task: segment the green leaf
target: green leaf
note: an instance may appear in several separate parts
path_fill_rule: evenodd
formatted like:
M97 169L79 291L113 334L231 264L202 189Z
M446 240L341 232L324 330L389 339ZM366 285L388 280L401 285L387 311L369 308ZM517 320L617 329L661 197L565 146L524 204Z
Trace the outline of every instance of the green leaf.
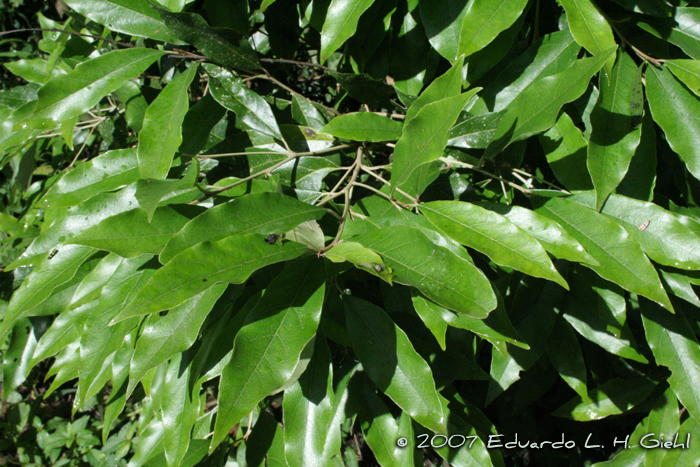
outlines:
M403 123L392 120L387 117L367 112L360 113L352 113L339 116L332 120L319 131L344 139L359 141L377 142L398 140L401 136Z
M415 465L416 454L421 452L415 448L415 436L411 419L407 412L401 412L398 422L390 410L378 394L376 389L369 383L365 383L362 392L364 403L359 415L364 438L381 467L394 467ZM409 442L404 446L399 446L396 441L401 437L405 438Z
M282 234L296 227L303 222L319 219L325 215L325 210L299 201L291 197L276 193L258 193L247 195L209 209L185 225L168 243L161 253L160 260L163 264L167 263L176 255L190 247L202 242L219 240L235 234L246 234L255 233L264 235L275 234Z
M292 115L295 121L301 125L316 129L320 129L326 124L326 120L320 110L315 106L313 102L295 94L292 99Z
M549 359L566 383L583 398L587 397L586 374L586 366L583 357L582 351L575 333L567 321L562 318L557 320L554 328L550 334L546 346L546 351Z
M624 290L608 282L591 272L577 268L576 272L568 276L572 293L566 298L563 310L564 317L577 333L589 341L598 345L610 353L628 359L643 363L648 363L647 359L638 352L633 338L628 331L627 326L623 327L626 317L626 307L624 295Z
M141 132L139 134L139 144L137 149L139 169L142 178L163 179L167 176L174 156L182 142L182 124L189 107L188 89L197 73L197 64L189 67L186 72L173 79L150 105L146 111Z
M83 326L89 315L96 307L99 301L95 300L94 301L66 312L60 314L48 329L41 337L33 354L29 367L31 368L37 363L59 352L69 344L80 339L83 332Z
M664 19L646 23L642 22L637 23L639 27L666 41L679 47L689 56L700 61L700 26L700 8L694 7L674 7L672 11L673 13L673 18Z
M569 30L548 34L539 39L521 54L512 60L509 64L485 89L481 96L489 110L497 112L507 107L523 90L539 79L565 71L575 62L580 46L576 43Z
M656 128L651 113L647 110L642 118L642 133L639 145L631 161L630 166L625 177L616 190L616 193L622 195L644 201L651 201L653 198L653 194L657 178L656 170L657 164L657 149Z
M554 126L562 106L578 98L586 91L590 78L599 71L607 58L612 56L614 49L610 49L596 57L587 58L576 61L568 70L538 80L530 85L511 102L504 117L500 122L493 142L489 145L484 156L491 158L504 149L512 142L517 141L546 130Z
M204 291L219 282L238 284L242 283L255 271L267 265L296 258L309 250L306 246L291 242L286 242L282 245L266 243L266 236L255 234L238 234L216 242L205 241L187 249L160 268L134 299L112 322L117 322L135 316L139 316L158 312L171 308Z
M648 66L646 74L646 87L649 104L654 120L662 129L671 148L680 156L693 176L700 179L700 98L689 92L666 68L659 70L652 66Z
M183 141L178 152L189 155L196 155L206 148L212 132L216 126L225 116L227 112L224 108L217 103L209 92L192 106L185 116L182 127L182 135Z
M624 178L641 137L641 128L635 128L635 118L631 106L637 68L633 60L626 53L621 52L613 68L610 78L602 77L599 84L599 95L590 117L592 127L589 140L587 165L596 193L596 209L600 211L607 198Z
M172 204L185 203L189 202L199 195L200 192L194 185L200 172L200 165L198 159L194 158L192 162L185 170L183 178L179 179L149 180L139 180L136 184L136 190L134 196L139 203L140 208L146 212L146 218L147 222L151 222L158 206L164 204Z
M62 246L49 260L48 258L35 268L31 275L27 278L12 296L0 328L0 336L6 336L12 327L15 321L21 317L27 316L27 312L50 297L55 288L73 278L79 268L96 250L85 246Z
M568 290L568 285L554 267L545 250L535 239L505 217L472 204L456 201L436 201L423 204L419 207L426 217L443 232L460 243L484 253L499 265L514 268L535 277L540 277L552 280Z
M199 405L198 394L191 395L189 383L191 375L191 353L176 353L169 363L163 386L164 388L161 403L161 413L164 432L163 437L163 449L168 465L180 465L187 453L191 440L191 431L199 414Z
M662 462L662 467L678 467L686 465L693 465L700 462L700 449L697 443L691 443L688 449L673 449L665 452ZM684 443L691 439L697 438L700 434L700 427L693 417L689 417L682 423L678 432L678 441Z
M110 191L133 182L139 179L138 163L135 149L118 149L114 151L109 151L76 167L62 176L46 194L40 204L48 208L59 208L75 206L97 194Z
M503 115L501 111L500 112L487 113L468 118L463 121L458 123L451 128L448 141L446 146L467 149L485 149L492 140L496 132L499 123Z
M513 205L509 206L495 203L479 203L482 207L495 212L505 217L514 224L534 238L550 253L556 257L575 262L597 264L596 260L589 254L577 240L562 227L554 221L531 210Z
M668 388L656 401L648 417L648 428L649 432L654 434L657 439L664 435L667 440L672 440L680 429L680 416L678 402L672 388ZM646 451L645 462L645 466L652 467L661 467L663 458L668 451L661 449L650 449ZM682 443L684 439L679 437Z
M680 269L693 270L700 269L700 235L685 225L672 213L653 203L641 201L619 195L611 195L604 207L602 213L617 221L639 244L646 255L655 262ZM575 194L571 199L593 208L594 201L592 194L588 193Z
M427 36L431 44L437 52L452 63L459 56L458 51L464 15L467 13L468 0L452 0L428 1L419 1L420 5L420 15Z
M341 262L348 261L354 264L359 268L385 280L390 284L392 284L393 270L385 265L384 260L374 251L356 242L345 241L336 245L324 254L330 260L337 263Z
M610 48L617 47L611 26L608 23L606 19L592 0L560 0L560 3L566 12L566 17L573 36L578 43L594 56L605 55ZM609 77L615 59L611 56L609 60L606 64L606 69Z
M464 54L469 56L485 47L495 39L499 34L514 24L528 4L527 0L471 0L462 21L458 55Z
M37 342L46 326L46 322L37 322L36 324L26 318L20 318L12 323L10 327L12 333L7 348L3 353L2 369L3 383L3 393L2 398L5 403L8 397L14 390L24 382L28 375L30 367L30 362L37 346Z
M666 366L672 373L668 380L675 394L692 417L697 420L700 415L700 349L697 339L683 314L672 315L663 311L656 305L647 301L640 300L641 310L646 338L652 351L657 364Z
M165 206L157 209L151 223L147 219L147 213L139 208L110 217L69 240L68 244L78 244L112 252L127 258L131 258L145 254L158 255L172 237L176 233L194 217L202 212L202 208L191 206L177 207Z
M44 84L51 78L67 74L64 69L57 67L52 70L49 76L47 72L48 64L47 60L39 59L23 59L12 62L7 62L3 64L11 73L24 79L30 83L40 84Z
M394 282L415 287L431 300L444 307L477 319L484 319L498 304L488 281L481 271L472 264L458 256L448 247L435 243L422 231L415 228L396 225L387 227L355 237L353 240L377 252L394 271Z
M667 60L664 62L668 69L691 90L697 95L700 96L700 60L678 59L674 60Z
M129 385L127 391L127 397L131 394L136 385L146 374L149 370L165 362L171 357L190 348L197 338L202 324L216 302L226 289L227 284L218 284L214 286L171 309L165 317L159 319L155 314L147 321L136 344L134 355L130 365L129 378Z
M277 139L283 139L278 125L269 104L260 96L246 87L242 80L226 70L212 65L203 65L210 78L209 84L212 95L221 105L235 113L240 123L246 127Z
M400 188L412 196L420 195L414 182L411 185L413 173L421 166L434 161L440 158L449 138L449 130L453 126L462 110L478 89L469 92L440 100L425 106L409 121L405 124L403 133L396 145L394 152L392 179L392 189Z
M303 350L316 332L320 319L325 290L326 273L323 261L313 257L307 257L291 264L278 276L274 279L268 288L269 292L265 294L248 316L246 323L236 336L234 342L233 357L223 370L219 391L219 409L210 451L224 439L232 427L252 411L263 398L278 391L289 383Z
M340 435L339 426L332 426L337 412L334 406L335 395L332 387L333 377L333 369L331 363L331 355L325 340L322 336L317 335L312 358L306 370L295 384L286 390L283 405L285 451L287 463L290 467L320 467L328 465L330 457L325 449L329 443L330 433L335 432ZM341 437L337 436L339 442Z
M611 415L621 414L626 412L647 398L655 389L657 382L644 377L626 379L616 378L608 381L590 391L585 399L578 396L556 410L553 415L577 421L590 421L603 419Z
M6 270L12 269L22 265L38 264L39 260L36 256L45 254L58 248L70 238L107 218L125 211L133 209L136 205L134 198L135 188L131 185L119 191L98 194L78 205L70 208L56 219L51 226L43 231L32 243L19 258L9 265Z
M158 12L169 30L179 39L194 46L204 55L213 61L224 66L249 71L256 71L261 69L261 65L257 55L250 46L238 33L228 29L210 27L200 15L193 13L174 13L162 8L154 7Z
M412 121L421 110L428 105L446 98L458 96L462 92L463 77L464 59L461 57L456 60L451 68L432 82L408 108L406 114L405 122ZM469 90L469 94L473 96L479 89Z
M501 298L496 309L490 313L488 317L482 320L472 318L463 314L455 313L428 300L418 293L412 290L412 303L417 313L443 347L445 343L445 333L448 325L455 328L468 330L492 343L501 353L506 353L506 343L510 343L516 346L527 349L529 347L517 333L509 319ZM495 290L496 296L500 297L499 293Z
M593 185L587 167L587 147L588 143L567 113L562 112L553 127L538 138L544 150L549 165L559 182L566 188L572 191L593 189Z
M627 290L647 297L661 304L673 313L673 308L654 268L642 251L638 243L618 224L593 210L568 199L552 198L544 201L533 199L537 212L557 222L569 231L599 263L599 266L586 265L602 277L620 285Z
M320 63L325 63L331 55L334 52L348 39L354 35L361 15L372 5L373 0L331 0L327 10L321 33L321 46L319 59Z
M147 37L172 43L176 43L176 38L169 32L156 13L149 4L147 0L67 0L66 4L77 12L98 23L114 31L136 36Z
M383 310L368 302L354 297L348 297L344 299L348 332L356 354L363 366L364 370L381 391L388 396L417 422L439 433L445 433L447 421L437 392L430 368L423 358L416 352L407 336L391 319Z
M113 51L82 63L69 73L51 78L47 83L38 90L38 100L34 113L30 118L15 125L17 129L31 128L42 129L50 129L65 121L81 115L92 108L106 95L120 88L128 79L138 76L166 52L142 48L132 48Z
M103 288L97 309L90 314L85 324L84 331L80 339L79 365L81 400L85 400L85 395L102 368L105 361L122 346L125 337L136 323L132 321L109 327L109 322L119 311L123 307L132 300L135 294L153 274L153 269L149 269L147 263L151 259L150 255L129 259L123 259L108 282Z

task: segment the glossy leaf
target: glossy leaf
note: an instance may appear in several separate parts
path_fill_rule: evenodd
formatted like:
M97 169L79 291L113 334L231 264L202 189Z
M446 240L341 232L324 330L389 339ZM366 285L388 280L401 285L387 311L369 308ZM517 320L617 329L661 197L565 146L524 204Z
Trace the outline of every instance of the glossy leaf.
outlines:
M483 273L467 261L461 259L449 249L433 242L425 234L416 228L396 226L391 226L353 238L353 240L377 252L394 271L394 281L415 287L431 300L447 308L477 319L484 319L496 307L497 301ZM431 258L430 263L426 263L425 258Z
M566 383L583 398L587 397L586 374L586 367L581 349L577 339L576 334L566 320L559 318L547 341L547 355L552 363Z
M659 437L664 436L667 440L672 440L680 428L680 416L678 402L672 388L668 388L656 401L648 417L648 430ZM663 459L666 453L663 449L651 449L646 451L645 462L645 466L655 467L656 466L661 467ZM680 438L682 443L684 438Z
M371 6L373 0L361 0L357 1L345 0L331 0L330 4L328 8L321 32L321 47L319 59L321 63L325 63L332 53L336 51L342 44L354 34L357 28L357 24L363 12Z
M700 60L678 59L674 60L667 60L665 64L671 72L691 90L697 95L700 96Z
M150 105L146 111L141 132L139 134L139 144L137 150L139 169L142 178L165 179L171 166L173 157L182 142L182 123L189 108L188 88L196 75L198 65L192 65L187 71L171 81Z
M98 1L88 0L69 0L65 3L73 9L94 21L107 27L112 30L135 36L147 37L173 43L176 39L168 30L159 18L157 13L146 0L102 0Z
M55 185L49 190L41 201L42 206L53 208L76 206L81 202L99 193L112 190L139 180L136 151L132 149L110 151L74 168L61 177Z
M391 319L383 310L363 300L352 297L344 298L348 331L355 352L363 365L364 370L376 385L416 421L437 432L442 433L446 431L446 418L428 365L414 349L407 336Z
M313 356L306 370L296 383L286 390L283 403L285 432L284 433L286 463L291 467L319 467L327 465L333 452L329 446L335 444L335 451L340 449L340 428L337 421L340 400L343 396L342 386L337 393L333 389L333 371L330 352L324 338L320 335L316 337Z
M611 49L595 57L577 60L568 70L543 78L530 85L508 106L506 114L500 122L494 140L486 150L485 157L493 157L511 143L549 129L556 123L557 117L562 106L576 99L584 93L592 76L599 71L605 62L613 53L615 49Z
M491 258L494 262L503 266L512 267L535 277L542 277L553 281L568 289L566 282L556 270L544 249L535 239L505 217L470 203L443 201L437 201L423 204L420 209L428 219L442 231L458 242L482 252Z
M162 8L153 7L157 10L165 24L175 37L195 47L211 60L224 66L249 71L259 70L261 66L257 55L246 41L242 40L239 34L228 29L210 27L201 16L193 13L174 13Z
M460 329L468 330L492 343L501 353L506 353L506 342L525 349L529 348L514 328L507 315L501 299L496 309L490 313L488 317L482 320L472 318L466 315L453 312L434 303L417 293L412 293L412 303L417 313L435 336L439 343L444 344L444 334L447 330L447 325ZM442 337L438 338L438 332Z
M658 70L654 67L648 67L646 74L646 89L650 108L655 121L662 129L670 146L680 157L685 163L688 169L696 178L700 178L700 154L697 150L700 146L700 98L690 92L680 83L673 76L667 69Z
M131 304L120 312L113 322L117 322L131 317L154 313L168 309L180 304L220 282L239 284L243 282L255 271L267 265L296 258L308 250L306 246L287 241L282 245L266 243L266 236L255 234L241 234L231 236L216 242L206 241L198 244L184 251L157 271L152 278L139 293Z
M30 264L38 264L39 260L38 255L44 255L58 248L70 238L105 219L119 213L133 209L137 204L134 198L135 189L132 185L116 192L110 193L101 193L76 206L69 208L66 213L59 216L53 224L39 235L18 259L9 265L7 269Z
M490 1L486 0L473 0L468 5L462 20L462 28L460 36L458 55L464 54L469 56L482 49L494 40L498 34L507 29L514 23L522 13L528 2L523 0L517 0L513 1L503 0Z
M354 113L342 115L335 118L319 131L341 138L350 140L374 142L391 141L397 140L401 137L402 123L380 115L366 112L367 113Z
M617 46L612 29L606 19L592 0L561 0L561 4L565 10L567 15L567 21L570 27L572 34L578 43L594 56L606 53L609 49ZM615 58L611 58L606 67L609 76Z
M599 420L609 416L626 412L641 402L649 396L657 385L655 381L645 378L633 378L631 379L612 379L589 391L588 396L583 399L578 396L562 406L554 412L554 415L578 421L586 421Z
M505 217L514 224L534 238L550 253L556 257L576 262L596 264L597 262L583 247L576 239L557 223L531 210L517 206L509 206L493 203L480 203L485 208L495 212Z
M673 313L673 308L655 270L642 251L638 243L619 225L594 211L571 200L552 198L543 203L537 202L537 212L550 218L566 228L599 263L599 266L587 265L602 277L616 283L629 291L643 295L661 304Z
M609 79L604 78L600 79L598 100L590 116L592 128L588 145L588 154L587 165L596 193L596 209L600 211L606 199L624 178L641 137L641 128L635 128L635 118L631 106L637 68L632 59L625 53L620 53Z
M226 288L227 284L218 284L171 309L165 317L158 319L150 319L146 324L136 344L134 357L131 361L129 375L129 386L126 394L131 394L136 385L145 375L149 370L165 362L171 357L190 348L195 341L204 320Z
M457 96L461 93L463 82L463 75L464 59L460 56L454 63L451 68L433 81L408 108L406 114L405 123L413 120L420 111L426 106L432 103L448 98ZM469 94L474 95L478 90L470 90Z
M383 259L375 252L367 248L356 242L344 241L335 246L326 252L325 255L328 259L334 262L339 262L348 261L354 264L359 268L385 280L391 284L393 274L393 270L386 266Z
M202 242L219 240L235 234L261 234L266 236L270 234L281 234L291 230L303 222L320 219L325 213L323 209L306 204L287 196L275 193L258 193L244 196L227 203L211 208L185 225L168 243L161 254L160 259L163 264L169 262L174 256L190 247Z
M543 36L525 51L511 62L484 90L481 96L490 110L496 112L504 109L525 89L531 84L542 78L556 74L564 71L574 63L580 47L575 41L569 30L559 31Z
M168 241L186 224L194 217L203 211L199 209L177 209L165 206L157 210L151 222L147 222L147 213L141 209L135 209L108 218L71 239L68 243L88 246L112 252L124 257L130 258L146 254L159 254Z
M661 264L682 269L695 270L700 267L700 235L686 226L675 216L670 212L655 204L636 200L618 195L612 195L605 204L602 212L615 220L626 229L629 234L639 243L642 249L649 258ZM593 201L590 194L580 193L571 198L580 203L593 207Z
M103 97L119 88L129 79L142 73L165 52L142 48L132 48L113 51L78 65L72 72L51 78L38 92L38 99L34 113L29 119L14 125L20 129L27 128L50 129L60 123L83 114L97 104Z
M407 185L414 173L421 165L429 163L440 158L449 138L449 131L456 121L459 114L474 93L469 92L452 97L449 97L425 106L405 125L403 134L397 143L394 152L392 182L392 187L401 189L411 195L419 195L417 187Z
M431 44L438 53L451 62L454 62L459 55L458 51L460 43L460 37L462 33L463 18L466 13L469 2L466 0L442 0L438 2L424 0L420 2L420 15L428 38Z
M278 139L282 139L279 127L268 103L254 92L250 91L239 78L224 69L210 65L203 66L210 78L210 87L212 95L222 106L234 112L243 125L249 128Z
M199 414L199 405L198 394L191 396L189 382L191 374L191 368L190 364L191 354L187 353L176 353L171 360L166 373L163 387L164 389L161 402L161 412L163 428L163 449L167 463L171 465L180 465L187 453L191 440L190 434Z
M700 415L700 368L700 350L697 339L693 333L685 317L681 314L671 315L662 310L656 305L647 301L640 301L645 333L657 364L668 367L672 374L668 380L676 396L693 418L697 419Z
M539 137L540 142L544 150L549 165L559 182L566 188L572 191L593 189L593 185L587 167L587 141L579 130L574 124L570 116L562 111L553 127Z
M230 429L252 410L262 398L274 393L290 382L302 351L314 335L319 324L325 289L326 271L322 261L311 256L289 265L269 286L271 293L265 294L248 316L246 323L236 336L234 342L233 356L223 371L219 390L220 403L211 447L217 446L227 434Z
M51 259L47 259L33 271L30 277L26 279L14 294L9 304L0 329L0 336L4 336L9 332L15 321L21 317L26 316L26 312L50 297L54 289L72 278L81 264L95 252L93 248L75 245L77 246L66 246L59 249Z
M451 128L447 146L468 149L485 149L492 140L496 132L499 122L503 115L503 112L492 112L467 118L463 121L458 123Z

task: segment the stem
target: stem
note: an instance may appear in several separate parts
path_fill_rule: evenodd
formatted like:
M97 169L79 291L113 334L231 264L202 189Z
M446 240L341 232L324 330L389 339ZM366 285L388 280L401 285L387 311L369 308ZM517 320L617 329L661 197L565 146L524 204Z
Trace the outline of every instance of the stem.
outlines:
M495 180L498 180L505 183L514 188L529 196L534 194L533 192L516 184L511 182L496 175L479 168L471 164L452 159L451 159L442 156L439 160L449 165L455 165L461 167L470 169L483 174Z
M343 191L345 194L345 206L341 217L338 231L334 239L330 244L319 251L319 254L329 250L339 243L340 239L342 236L347 218L350 211L350 205L354 189L362 164L363 151L362 147L358 147L356 159L354 164L354 168L349 182Z
M391 186L391 183L387 181L383 178L373 172L363 165L362 170L375 178L379 181L387 185ZM417 199L409 195L401 189L397 188L395 190L410 200L416 205L419 204ZM388 199L392 199L389 196Z
M334 71L332 69L322 65L309 62L296 61L294 60L281 59L261 58L260 61L270 63L279 63L292 64L301 67L313 67L323 69L327 71Z

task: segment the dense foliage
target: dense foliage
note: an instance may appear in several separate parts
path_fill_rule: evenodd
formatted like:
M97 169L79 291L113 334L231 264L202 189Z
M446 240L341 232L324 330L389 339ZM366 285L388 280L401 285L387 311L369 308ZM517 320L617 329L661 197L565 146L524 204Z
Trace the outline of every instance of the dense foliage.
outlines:
M0 315L3 391L0 448L4 462L26 465L233 466L422 466L603 465L688 466L700 463L700 239L700 25L699 0L286 0L67 0L49 3L1 0L3 69L0 105ZM675 448L643 449L662 436L677 443Z

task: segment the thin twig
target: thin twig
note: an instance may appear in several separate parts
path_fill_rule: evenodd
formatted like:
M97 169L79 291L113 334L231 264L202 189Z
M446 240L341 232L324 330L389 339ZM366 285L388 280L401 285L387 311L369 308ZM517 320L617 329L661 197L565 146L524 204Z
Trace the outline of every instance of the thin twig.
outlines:
M386 185L391 186L391 183L386 180L380 176L376 174L363 165L362 170L375 178L379 181ZM417 199L416 199L402 190L398 188L395 190L410 200L415 204L419 204Z
M301 67L313 67L323 69L327 71L335 71L332 69L322 65L309 62L297 61L293 60L281 59L261 58L260 61L270 63L279 63L292 64Z
M337 234L333 241L327 246L320 250L319 253L323 253L338 244L342 236L349 212L350 212L350 205L354 189L362 164L363 151L361 146L357 148L357 153L353 171L349 182L343 191L345 194L345 204Z
M67 170L69 170L75 163L84 149L96 126L93 126L90 130L90 131L80 149L66 169Z
M483 174L495 180L501 181L516 189L529 196L535 194L531 191L496 175L479 168L471 164L452 159L441 157L439 160L449 165L455 165L461 167L470 169Z

